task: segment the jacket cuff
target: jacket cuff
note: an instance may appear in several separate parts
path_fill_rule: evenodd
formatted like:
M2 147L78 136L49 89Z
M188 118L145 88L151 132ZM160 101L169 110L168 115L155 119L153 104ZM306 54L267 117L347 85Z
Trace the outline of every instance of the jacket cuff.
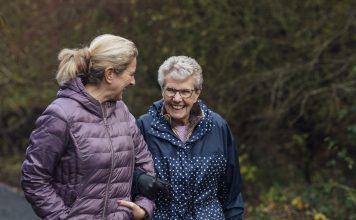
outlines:
M145 197L137 196L135 202L136 204L145 210L148 216L148 217L144 219L152 219L153 215L153 212L155 208L156 207L154 202L153 201L146 198Z

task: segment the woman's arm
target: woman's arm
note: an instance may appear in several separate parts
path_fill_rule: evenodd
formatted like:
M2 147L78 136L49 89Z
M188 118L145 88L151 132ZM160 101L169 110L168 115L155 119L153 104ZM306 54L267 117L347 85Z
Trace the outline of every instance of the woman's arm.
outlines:
M53 179L53 175L55 167L65 148L65 144L67 141L67 125L65 121L58 116L57 112L62 110L59 108L54 108L52 107L47 109L36 121L36 127L30 137L30 142L26 152L25 160L22 166L22 178L21 183L26 198L31 204L37 215L44 219L66 219L69 209L64 204L63 200L56 193L51 183Z
M152 156L148 149L148 148L140 131L136 124L135 118L130 114L130 127L131 133L135 147L135 168L141 170L150 175L155 176L154 167ZM155 205L153 201L148 199L148 198L140 196L136 196L135 203L139 206L145 209L150 219L152 218L153 212Z
M240 169L237 150L236 144L229 128L227 124L223 129L222 133L224 141L224 145L226 149L227 166L226 173L223 178L224 178L221 182L219 194L223 207L225 218L228 220L243 220L243 215L244 207L242 195L242 181L240 173Z

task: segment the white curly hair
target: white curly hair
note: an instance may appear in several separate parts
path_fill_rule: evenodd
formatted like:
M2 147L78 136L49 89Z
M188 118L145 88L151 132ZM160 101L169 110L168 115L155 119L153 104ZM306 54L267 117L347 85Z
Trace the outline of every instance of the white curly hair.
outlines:
M159 67L158 74L158 82L162 90L164 88L165 84L165 78L168 76L172 77L175 80L184 80L188 78L189 77L193 77L195 81L194 87L197 89L201 90L203 82L202 69L195 59L192 58L187 56L172 56L165 60L161 66Z

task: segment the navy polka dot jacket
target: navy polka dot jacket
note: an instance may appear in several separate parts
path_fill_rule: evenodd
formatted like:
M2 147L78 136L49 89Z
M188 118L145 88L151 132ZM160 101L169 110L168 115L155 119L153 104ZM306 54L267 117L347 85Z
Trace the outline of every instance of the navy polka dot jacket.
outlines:
M221 220L225 219L234 220L238 220L242 219L243 211L243 201L241 191L241 178L236 145L230 130L225 120L218 114L208 109L206 105L199 99L198 103L204 115L204 116L195 128L188 140L184 143L175 135L166 119L162 115L163 100L155 102L150 108L149 111L138 119L137 123L154 158L156 172L158 177L170 183L168 194L160 194L156 201L157 210L154 213L153 219L165 220L169 219L184 220Z

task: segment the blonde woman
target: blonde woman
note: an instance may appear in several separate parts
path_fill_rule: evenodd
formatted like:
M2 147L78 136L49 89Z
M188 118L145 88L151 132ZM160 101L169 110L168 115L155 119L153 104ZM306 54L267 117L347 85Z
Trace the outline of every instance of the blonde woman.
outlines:
M136 167L154 176L154 171L152 159L133 117L122 100L123 90L135 84L136 59L138 52L134 43L122 37L107 34L96 37L89 46L79 49L63 49L58 56L60 62L56 78L60 86L57 97L46 109L36 122L36 127L31 135L22 169L22 186L26 197L39 217L43 219L113 219L117 220L136 219L151 219L155 203L144 197L138 196L131 201L132 172Z

